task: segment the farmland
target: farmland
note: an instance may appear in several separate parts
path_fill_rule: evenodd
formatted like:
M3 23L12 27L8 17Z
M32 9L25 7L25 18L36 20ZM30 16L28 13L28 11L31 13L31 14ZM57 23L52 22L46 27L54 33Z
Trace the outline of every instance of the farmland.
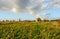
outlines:
M0 39L60 39L60 24L59 26L58 22L54 22L56 21L52 22L11 22L13 23L9 22L0 22Z

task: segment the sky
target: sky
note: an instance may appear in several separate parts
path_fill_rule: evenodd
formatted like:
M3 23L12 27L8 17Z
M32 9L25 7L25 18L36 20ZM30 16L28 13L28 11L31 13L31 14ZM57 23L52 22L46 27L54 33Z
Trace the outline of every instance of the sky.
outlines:
M0 20L20 20L18 19L25 20L34 20L36 16L34 16L28 13L22 13L18 12L20 13L10 11L6 11L0 10Z
M37 18L38 17L40 17L42 20L47 19L51 20L52 19L59 19L60 17L60 0L0 0L0 20L7 20L5 19L12 20L19 20L17 19L26 20L33 20Z

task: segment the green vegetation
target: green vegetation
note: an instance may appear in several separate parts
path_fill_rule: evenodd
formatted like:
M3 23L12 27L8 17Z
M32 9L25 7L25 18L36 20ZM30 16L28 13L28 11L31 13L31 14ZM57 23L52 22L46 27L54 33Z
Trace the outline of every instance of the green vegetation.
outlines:
M12 23L9 23L9 22L2 22L0 23L0 39L60 39L60 25L58 25L55 23L54 25L53 22L12 22ZM56 25L55 24L56 24Z

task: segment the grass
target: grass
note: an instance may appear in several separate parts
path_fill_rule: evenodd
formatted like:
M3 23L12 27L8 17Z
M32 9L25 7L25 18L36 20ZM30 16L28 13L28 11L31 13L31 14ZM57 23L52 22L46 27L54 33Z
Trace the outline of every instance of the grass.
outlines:
M60 24L58 27L57 23L55 26L53 23L54 22L22 22L8 23L4 22L0 24L0 39L60 39ZM56 27L56 25L57 25L57 26Z

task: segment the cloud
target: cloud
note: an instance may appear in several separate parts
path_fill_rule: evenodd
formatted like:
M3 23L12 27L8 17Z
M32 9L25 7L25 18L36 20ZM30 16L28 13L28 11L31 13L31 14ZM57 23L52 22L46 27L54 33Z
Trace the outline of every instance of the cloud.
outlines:
M15 12L29 12L31 14L36 15L40 14L42 16L41 19L43 16L43 15L39 13L42 13L42 11L52 8L60 8L60 0L0 0L0 9L3 10L9 10ZM43 14L44 14L44 13L43 12Z
M56 8L60 8L60 0L50 0L49 3L51 7Z
M10 0L0 0L0 9L5 10L10 10L14 7L16 7L16 4L14 2L16 1Z

